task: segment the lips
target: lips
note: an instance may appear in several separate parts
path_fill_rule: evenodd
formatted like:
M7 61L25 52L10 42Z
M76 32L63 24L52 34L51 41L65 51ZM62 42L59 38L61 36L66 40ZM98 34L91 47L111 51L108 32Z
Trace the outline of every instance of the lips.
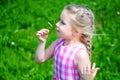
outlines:
M55 30L58 32L60 32L58 28Z

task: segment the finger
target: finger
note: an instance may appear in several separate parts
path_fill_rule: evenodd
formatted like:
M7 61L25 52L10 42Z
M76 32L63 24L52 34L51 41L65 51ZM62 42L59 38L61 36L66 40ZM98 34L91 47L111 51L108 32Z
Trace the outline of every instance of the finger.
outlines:
M42 31L37 31L37 35L47 35L48 33L48 31L46 30L40 30Z
M86 74L86 67L83 67L83 74Z
M101 69L97 67L95 70L96 73L97 71Z
M96 68L94 71L93 76L95 77L97 73L97 72L99 69L100 68Z
M81 74L85 73L84 72L84 67L82 65L81 70Z
M39 36L43 36L44 35L43 31L37 31L36 35Z
M48 34L49 32L49 30L44 30L43 32L44 34Z
M42 34L48 34L49 32L49 30L47 29L43 29L42 31L41 29Z
M45 42L45 39L44 39L40 37L39 36L39 40L43 42Z
M46 29L47 32L49 32L49 29Z
M92 70L94 70L96 66L96 63L93 63L92 68Z
M86 68L87 73L90 74L91 68L91 64L88 64L88 66Z
M38 33L35 35L39 37L42 35Z
M37 34L43 35L43 31L37 31Z
M37 33L36 35L37 35L40 41L45 42L45 38L44 40L41 36L42 35Z
M49 29L42 29L42 31L45 31L49 32Z

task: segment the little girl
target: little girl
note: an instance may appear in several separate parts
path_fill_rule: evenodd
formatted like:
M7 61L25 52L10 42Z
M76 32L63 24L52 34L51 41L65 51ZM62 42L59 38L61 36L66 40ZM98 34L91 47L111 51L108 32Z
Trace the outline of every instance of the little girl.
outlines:
M45 50L45 46L47 37L48 37L49 31L48 29L42 29L37 32L38 39L40 40L40 43L36 51L36 55L35 59L37 63L42 63L54 56L54 75L53 80L94 80L94 78L97 72L98 68L95 67L95 63L91 66L90 62L91 48L91 41L92 35L94 28L94 16L91 10L87 8L82 6L72 5L67 5L63 10L60 17L60 21L58 22L57 22L56 26L57 34L61 38L55 41Z

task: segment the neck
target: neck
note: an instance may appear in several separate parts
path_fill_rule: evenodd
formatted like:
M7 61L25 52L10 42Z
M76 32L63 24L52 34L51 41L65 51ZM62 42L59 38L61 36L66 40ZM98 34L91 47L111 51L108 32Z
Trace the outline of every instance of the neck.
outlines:
M65 46L69 46L80 45L81 44L80 40L73 38L71 39L65 39L65 43L64 44Z

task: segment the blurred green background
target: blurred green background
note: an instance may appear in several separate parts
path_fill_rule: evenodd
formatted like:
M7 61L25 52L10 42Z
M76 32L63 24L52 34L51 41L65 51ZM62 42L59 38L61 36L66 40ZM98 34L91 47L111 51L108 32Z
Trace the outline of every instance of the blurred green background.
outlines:
M120 1L118 0L0 0L0 80L51 80L53 75L53 58L46 62L42 64L36 64L34 60L35 54L36 49L39 43L39 42L36 36L36 31L42 28L46 28L50 29L50 33L48 39L48 41L46 47L53 41L57 38L55 27L56 22L59 21L59 18L62 10L65 5L70 4L75 4L89 6L87 7L91 8L95 15L95 23L96 27L95 34L102 34L100 35L94 35L93 38L92 62L96 62L98 67L100 67L100 69L96 76L95 80L120 80L120 49L120 40L120 31L119 33L120 27L120 4L119 6ZM48 23L49 21L53 26L52 30L49 26Z

